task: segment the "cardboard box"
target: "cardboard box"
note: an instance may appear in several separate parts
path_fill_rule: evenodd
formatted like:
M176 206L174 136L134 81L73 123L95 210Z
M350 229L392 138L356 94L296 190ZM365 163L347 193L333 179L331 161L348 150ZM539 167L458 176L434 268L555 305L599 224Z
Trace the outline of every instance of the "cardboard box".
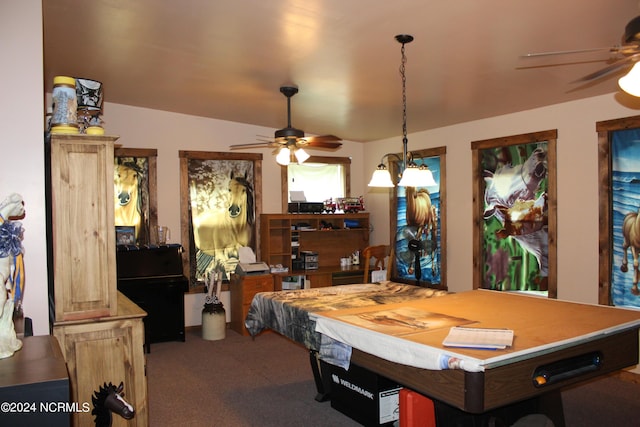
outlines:
M335 409L356 421L366 426L392 426L399 418L399 393L401 386L386 378L356 365L351 364L348 371L332 365L324 364L323 374L329 374L330 385L331 406Z

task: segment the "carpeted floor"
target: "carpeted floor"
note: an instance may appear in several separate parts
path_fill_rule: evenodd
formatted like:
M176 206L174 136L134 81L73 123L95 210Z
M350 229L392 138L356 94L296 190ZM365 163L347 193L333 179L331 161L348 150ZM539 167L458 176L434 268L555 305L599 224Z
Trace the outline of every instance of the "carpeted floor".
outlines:
M275 333L264 333L254 340L227 329L225 340L204 341L198 328L187 330L186 342L172 342L151 344L151 353L147 354L147 371L150 423L151 427L176 426L184 427L191 426L302 426L317 427L356 426L360 425L332 408L329 402L318 402L314 400L316 392L306 349ZM625 381L613 376L601 379L563 391L562 396L567 427L640 426L640 385Z
M360 425L331 408L329 402L315 402L315 389L306 349L274 333L265 333L253 340L228 329L224 340L206 341L201 338L200 330L195 329L187 332L186 342L173 342L152 344L147 360L150 423L152 427L173 426L235 426L355 426Z

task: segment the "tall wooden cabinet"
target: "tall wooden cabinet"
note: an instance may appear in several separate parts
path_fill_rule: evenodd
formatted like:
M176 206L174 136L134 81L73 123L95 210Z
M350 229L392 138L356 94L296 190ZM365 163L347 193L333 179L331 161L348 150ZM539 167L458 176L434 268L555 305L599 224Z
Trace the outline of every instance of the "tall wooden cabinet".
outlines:
M71 399L81 406L86 403L92 405L92 396L105 382L117 385L122 381L126 398L136 409L136 416L130 421L114 416L113 426L148 426L147 386L145 368L143 319L146 313L117 291L113 179L114 142L118 137L77 135L52 135L49 148L51 237L50 242L53 272L53 290L54 309L53 335L58 339L66 362L71 384ZM74 426L94 425L91 411L73 413L72 418Z

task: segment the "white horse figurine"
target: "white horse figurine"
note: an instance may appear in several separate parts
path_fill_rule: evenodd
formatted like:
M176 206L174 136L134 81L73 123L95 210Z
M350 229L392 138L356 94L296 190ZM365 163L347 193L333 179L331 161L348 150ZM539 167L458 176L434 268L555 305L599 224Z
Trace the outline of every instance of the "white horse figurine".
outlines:
M22 196L13 193L0 204L0 283L2 287L0 291L0 359L11 357L14 353L22 348L22 343L16 336L13 320L15 305L21 303L24 280L24 269L22 257L22 224L13 220L24 218L25 212Z

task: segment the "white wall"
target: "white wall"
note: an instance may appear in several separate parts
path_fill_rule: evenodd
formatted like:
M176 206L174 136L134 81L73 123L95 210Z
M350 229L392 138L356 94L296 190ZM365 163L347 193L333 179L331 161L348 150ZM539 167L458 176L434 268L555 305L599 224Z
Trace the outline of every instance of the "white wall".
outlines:
M256 141L256 136L273 134L274 129L186 115L146 109L105 102L104 109L105 130L107 134L121 136L117 142L128 148L156 148L158 152L158 224L167 225L172 231L172 240L186 246L187 242L180 242L180 195L179 150L214 151L229 151L229 145L237 143L250 143ZM263 184L262 189L256 189L256 197L262 197L263 213L281 213L281 198L280 167L275 161L270 149L257 150L253 149L244 152L263 152L262 174ZM362 157L363 145L358 143L343 141L343 147L335 152L316 151L310 150L310 154L351 157L352 195L362 195L365 188ZM185 324L188 326L201 324L201 312L204 302L204 294L188 294L185 299ZM229 295L226 291L222 296L228 320L230 315L230 308L228 302Z
M43 111L42 22L41 0L3 0L0 4L0 55L2 62L0 69L0 129L0 200L4 200L9 194L15 192L21 194L25 202L26 216L22 221L24 232L25 291L23 301L25 316L32 317L35 335L49 334L47 294L47 278L44 183L44 147L43 143L44 119Z
M638 110L622 106L616 99L621 95L610 94L584 100L486 119L409 135L409 150L446 146L447 174L446 178L447 214L447 284L451 291L469 290L472 286L472 164L470 143L473 141L553 129L558 129L557 157L558 281L558 299L592 303L598 303L598 231L599 213L598 160L596 122L640 114ZM388 199L383 195L370 193L367 206L381 219L378 223L387 225L384 230L378 229L373 243L388 242ZM372 149L365 151L365 164L369 169L366 173L371 173L392 141L396 141L397 151L401 149L399 139L382 141L371 145Z
M471 290L472 270L472 254L471 141L558 128L558 295L560 299L597 304L598 226L597 137L595 131L595 122L639 114L638 109L623 98L611 94L585 100L487 119L409 135L409 150L442 146L447 146L447 230L448 286L451 291ZM34 319L35 334L48 334L44 187L42 33L41 2L37 0L4 0L0 5L0 52L3 62L0 72L0 113L2 160L0 171L0 199L14 191L22 194L26 202L27 215L23 222L26 271L25 314ZM173 240L177 242L180 216L178 150L227 151L230 144L254 141L257 134L270 134L273 129L113 104L108 102L108 88L104 88L107 98L104 117L107 134L119 136L124 147L158 148L158 201L159 221L174 230ZM400 137L362 145L348 142L335 155L352 157L352 195L364 194L374 227L371 243L389 242L389 196L387 191L370 190L365 185L383 153L401 151ZM264 149L262 201L264 213L279 212L281 207L279 170L269 151ZM203 295L188 295L186 302L186 325L199 325Z
M557 158L558 218L558 295L560 299L591 303L598 303L598 170L596 122L635 115L637 111L620 105L612 94L598 97L409 135L409 150L441 146L447 146L447 225L448 287L454 292L472 288L472 232L471 141L558 128ZM179 181L178 150L228 151L228 144L254 141L256 134L270 134L273 130L253 126L107 103L104 108L107 133L121 136L120 142L127 147L158 148L158 163L159 221L175 230L179 230ZM370 175L385 152L401 150L400 137L366 144L347 142L335 155L352 156L353 195L363 194L374 228L371 238L372 244L389 242L389 191L365 187ZM279 167L268 150L264 150L262 199L265 213L280 212L280 192ZM199 324L203 295L188 295L186 303L187 325Z

